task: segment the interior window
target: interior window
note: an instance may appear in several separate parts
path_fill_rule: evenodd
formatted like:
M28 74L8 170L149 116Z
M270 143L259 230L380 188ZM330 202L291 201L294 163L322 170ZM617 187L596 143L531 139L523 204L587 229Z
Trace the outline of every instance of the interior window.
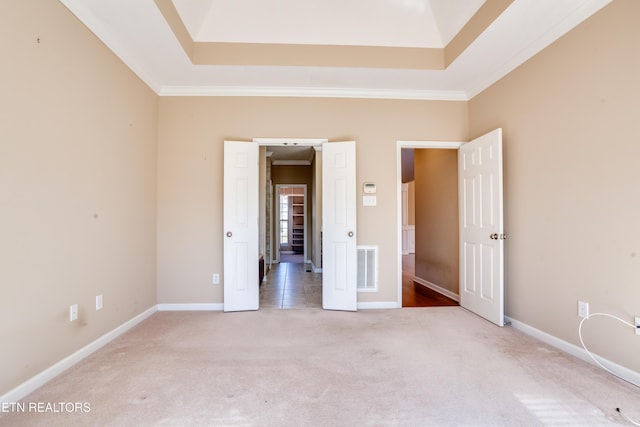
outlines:
M289 232L288 234L289 227L288 220L289 222L288 201L288 195L280 195L280 246L289 246Z

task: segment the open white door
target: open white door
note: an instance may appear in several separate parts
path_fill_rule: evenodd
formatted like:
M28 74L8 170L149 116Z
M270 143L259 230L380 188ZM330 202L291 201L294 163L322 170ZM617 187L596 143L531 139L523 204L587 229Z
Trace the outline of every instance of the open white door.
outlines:
M323 229L322 233L323 271L323 308L331 310L346 310L353 311L357 310L357 260L356 237L356 206L355 141L348 142L328 143L323 144Z
M258 144L246 142L224 141L224 148L224 298L224 311L234 311L257 310L259 306L259 285L258 270L259 262L258 238L259 188L258 169L259 149Z
M504 282L503 263L504 236L503 223L502 135L502 129L497 129L460 147L458 156L459 166L460 251L460 305L469 310L500 326L504 326L504 303L503 286Z

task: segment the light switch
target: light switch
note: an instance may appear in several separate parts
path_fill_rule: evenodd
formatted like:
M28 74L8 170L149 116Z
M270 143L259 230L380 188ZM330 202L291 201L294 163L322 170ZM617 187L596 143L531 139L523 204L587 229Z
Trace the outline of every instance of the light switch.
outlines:
M377 202L377 196L363 196L363 206L376 206Z

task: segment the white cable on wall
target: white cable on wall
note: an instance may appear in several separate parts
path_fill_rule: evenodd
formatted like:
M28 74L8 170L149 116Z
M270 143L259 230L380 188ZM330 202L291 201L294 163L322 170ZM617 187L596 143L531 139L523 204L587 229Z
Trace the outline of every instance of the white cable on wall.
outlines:
M620 318L614 315L606 313L592 313L592 314L582 319L579 325L578 332L579 338L583 348L592 360L600 367L604 370L617 377L625 381L627 381L606 367L601 363L596 358L588 349L585 344L582 335L582 327L585 321L589 319L594 316L600 316L609 317L619 321L628 326L634 329L637 327L635 325ZM616 411L622 415L627 421L636 426L640 426L640 423L637 422L628 417L622 410L621 408L616 408Z

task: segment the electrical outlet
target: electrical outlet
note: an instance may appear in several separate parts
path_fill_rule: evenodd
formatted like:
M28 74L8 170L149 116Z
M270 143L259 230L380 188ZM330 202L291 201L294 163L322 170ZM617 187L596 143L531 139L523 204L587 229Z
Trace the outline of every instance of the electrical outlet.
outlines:
M212 277L212 283L215 284L220 284L220 275L218 273L214 273Z
M578 301L578 316L582 318L586 318L589 317L589 306L588 302Z
M96 310L97 311L101 310L103 307L103 295L101 294L99 295L97 295L96 298L95 302Z
M69 311L69 319L71 322L77 320L78 316L78 305L76 304L72 305L71 304Z
M640 335L640 316L636 316L635 319L635 329L636 335Z

